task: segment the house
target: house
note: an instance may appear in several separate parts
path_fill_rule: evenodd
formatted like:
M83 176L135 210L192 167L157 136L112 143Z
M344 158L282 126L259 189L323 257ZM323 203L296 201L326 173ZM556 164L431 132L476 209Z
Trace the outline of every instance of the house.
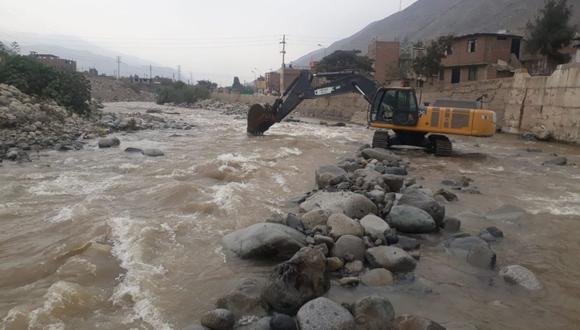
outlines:
M439 78L439 82L443 84L455 84L470 81L476 81L499 78L512 77L516 69L521 67L520 59L521 53L522 36L505 33L477 33L455 37L451 46L448 50L446 56L442 61L443 68L440 73Z
M29 57L33 58L39 62L57 69L59 70L71 72L76 72L77 68L76 61L64 59L62 59L57 56L50 54L40 54L36 52L30 52Z
M273 71L265 73L266 89L268 93L273 94L278 94L279 96L280 90L280 81L281 77L279 72Z
M374 78L379 84L385 85L391 81L398 81L401 79L400 64L400 43L397 41L379 41L375 39L368 45L368 57L373 60Z

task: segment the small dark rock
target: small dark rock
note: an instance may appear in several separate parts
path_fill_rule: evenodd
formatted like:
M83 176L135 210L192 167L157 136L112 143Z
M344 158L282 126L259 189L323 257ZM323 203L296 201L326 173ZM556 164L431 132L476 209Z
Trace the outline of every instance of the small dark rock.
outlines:
M98 147L101 148L109 148L116 147L120 145L120 141L118 138L114 137L107 137L109 138L104 138L98 141Z
M143 151L143 150L138 148L130 147L129 147L124 150L124 151L128 153L141 153L142 155Z
M275 313L271 318L270 321L270 326L271 330L297 330L297 325L295 319L287 315Z

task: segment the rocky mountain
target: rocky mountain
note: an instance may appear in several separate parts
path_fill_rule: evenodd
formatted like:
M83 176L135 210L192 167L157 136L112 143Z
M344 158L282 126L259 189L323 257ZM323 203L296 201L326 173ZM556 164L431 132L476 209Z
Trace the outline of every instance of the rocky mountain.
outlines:
M320 59L324 52L329 54L336 50L347 50L358 49L366 53L368 45L371 40L375 39L387 41L408 39L409 41L426 40L449 34L460 35L481 32L496 32L500 30L507 30L513 33L524 34L526 23L535 16L539 9L543 7L545 0L418 0L412 5L402 11L370 24L362 30L347 38L335 42L325 50L318 50L302 57L294 62L299 65L306 65L312 59ZM573 6L573 22L580 22L580 4L575 1L569 1Z

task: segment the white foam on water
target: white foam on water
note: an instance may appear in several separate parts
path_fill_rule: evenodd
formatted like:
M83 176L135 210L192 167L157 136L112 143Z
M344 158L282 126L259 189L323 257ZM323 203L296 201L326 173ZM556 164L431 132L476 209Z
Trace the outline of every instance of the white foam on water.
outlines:
M134 227L142 225L144 223L125 217L111 218L108 222L112 230L112 235L115 241L112 250L113 255L120 261L120 266L126 270L121 282L115 289L112 299L115 305L125 305L126 301L125 297L129 296L133 302L133 315L128 315L127 322L130 323L136 320L141 320L150 325L155 329L166 330L171 330L172 326L164 320L159 309L155 305L153 301L154 295L141 284L153 276L165 274L165 268L148 264L143 259L139 244L140 238L133 233Z
M59 212L55 215L46 219L45 221L51 223L60 223L65 221L72 220L73 214L73 209L70 207L63 207L63 208L59 210Z
M119 169L126 170L138 169L141 168L141 165L129 163L124 163L120 165L119 164Z
M297 156L302 155L303 152L298 148L295 148L281 147L276 155L277 158L284 158L288 156Z
M253 187L251 184L245 183L233 182L223 185L215 185L210 188L213 190L213 197L212 202L229 212L233 211L236 207L236 204L240 204L242 201L242 195L247 191Z
M290 190L287 186L287 184L286 180L283 175L279 174L277 174L273 176L273 177L276 183L281 187L284 192L290 192Z
M532 195L528 195L518 196L517 198L523 201L533 202L535 204L535 208L527 210L534 215L544 213L548 213L554 215L580 215L580 193L567 192L566 194L557 198L550 198Z
M117 180L124 176L109 177L105 179L99 180L82 179L82 174L73 174L62 174L53 180L40 182L33 185L28 189L29 192L38 196L69 195L73 195L77 196L82 195L93 195L102 193L107 189Z

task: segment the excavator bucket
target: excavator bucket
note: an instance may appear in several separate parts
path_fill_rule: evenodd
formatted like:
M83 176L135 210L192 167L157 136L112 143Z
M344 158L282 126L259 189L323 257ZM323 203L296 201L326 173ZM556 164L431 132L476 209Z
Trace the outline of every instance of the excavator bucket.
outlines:
M276 114L270 106L265 107L260 104L255 104L250 107L248 112L247 121L247 132L252 135L261 135L271 127L276 121Z

